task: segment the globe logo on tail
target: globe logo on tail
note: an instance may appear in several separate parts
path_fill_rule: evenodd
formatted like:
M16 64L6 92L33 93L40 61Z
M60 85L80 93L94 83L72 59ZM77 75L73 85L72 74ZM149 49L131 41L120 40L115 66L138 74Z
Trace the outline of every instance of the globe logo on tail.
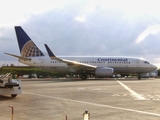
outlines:
M24 57L33 57L44 56L44 55L40 50L34 43L31 39L30 41L27 42L23 47L21 51L21 55Z

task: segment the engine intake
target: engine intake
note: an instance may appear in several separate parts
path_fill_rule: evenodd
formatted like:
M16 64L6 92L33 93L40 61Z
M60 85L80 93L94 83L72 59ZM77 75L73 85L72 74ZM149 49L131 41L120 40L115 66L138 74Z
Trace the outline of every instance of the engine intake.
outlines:
M111 77L113 75L114 71L114 69L113 68L105 67L99 67L97 68L96 68L95 72L95 76L98 77Z

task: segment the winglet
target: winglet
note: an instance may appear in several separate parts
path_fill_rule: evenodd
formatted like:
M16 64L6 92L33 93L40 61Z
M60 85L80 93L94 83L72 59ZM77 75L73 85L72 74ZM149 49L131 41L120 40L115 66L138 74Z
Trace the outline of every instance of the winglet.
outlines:
M50 49L47 44L44 44L48 54L50 57L56 57Z
M49 56L52 60L57 60L65 63L69 66L75 67L82 66L87 67L93 69L94 67L94 70L97 66L90 65L88 64L80 63L76 61L69 60L65 59L63 59L56 57L47 45L48 44L44 44Z
M50 58L54 60L63 61L63 60L55 56L48 46L47 44L44 44L48 54Z

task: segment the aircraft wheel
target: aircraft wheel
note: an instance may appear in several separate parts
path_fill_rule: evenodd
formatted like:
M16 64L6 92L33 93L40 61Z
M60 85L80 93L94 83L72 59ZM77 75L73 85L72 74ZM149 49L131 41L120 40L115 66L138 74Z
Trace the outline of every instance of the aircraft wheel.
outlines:
M16 97L18 95L16 94L11 94L11 97Z
M139 81L141 78L141 76L138 76Z
M82 80L86 80L87 76L86 75L82 75L81 78Z

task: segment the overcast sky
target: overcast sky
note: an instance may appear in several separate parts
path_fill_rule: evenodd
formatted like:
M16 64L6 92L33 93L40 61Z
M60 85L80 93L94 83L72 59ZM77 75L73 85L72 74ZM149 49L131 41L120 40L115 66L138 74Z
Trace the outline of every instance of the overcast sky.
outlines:
M42 51L46 52L44 44L48 44L49 46L56 55L68 55L105 56L126 56L141 57L146 59L150 62L156 65L160 68L160 13L159 0L42 0L44 1L36 0L6 0L0 3L0 9L0 65L14 63L15 65L19 65L18 60L9 56L5 55L4 52L20 55L16 37L14 29L14 26L21 26L35 43Z

